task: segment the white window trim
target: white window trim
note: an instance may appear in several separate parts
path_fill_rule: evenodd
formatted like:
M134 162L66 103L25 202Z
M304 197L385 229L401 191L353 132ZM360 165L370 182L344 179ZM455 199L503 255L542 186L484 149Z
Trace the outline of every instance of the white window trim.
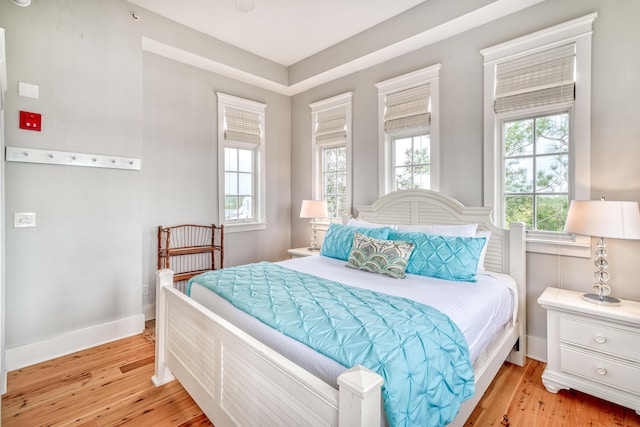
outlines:
M261 230L266 229L266 197L265 174L265 112L267 105L262 103L222 93L216 92L218 100L218 187L219 221L225 224L225 232L228 233ZM224 172L225 166L224 162L225 156L224 150L226 146L238 148L255 148L255 161L256 169L254 173L256 195L255 214L255 220L246 222L225 223L225 179ZM259 115L261 132L260 143L255 147L240 143L225 143L224 132L224 107L231 107L252 112Z
M575 102L570 112L572 121L572 172L573 192L572 199L590 199L590 189L591 87L591 59L592 25L598 13L594 13L497 45L479 51L484 56L484 206L496 208L499 213L502 209L502 168L500 162L503 161L500 148L503 117L498 117L494 111L494 103L496 64L502 62L571 42L576 43L576 93ZM532 252L590 257L590 236L575 236L575 239L567 239L567 236L545 236L540 233L527 233L527 251Z
M439 150L439 71L442 65L439 63L434 65L409 73L377 83L378 93L378 127L379 149L379 193L380 197L390 192L392 187L391 180L391 139L385 131L384 125L385 99L387 94L405 90L418 85L430 84L431 107L430 116L430 150L431 154L430 175L430 190L439 191L440 171Z
M346 147L346 197L345 214L348 216L352 214L352 114L353 92L351 91L310 104L312 116L311 136L312 150L312 194L314 199L319 200L322 196L322 187L323 183L322 174L322 149L325 148L341 146L344 143L340 142L334 144L328 143L321 146L316 142L315 124L318 113L344 106L346 113L346 138L344 144Z

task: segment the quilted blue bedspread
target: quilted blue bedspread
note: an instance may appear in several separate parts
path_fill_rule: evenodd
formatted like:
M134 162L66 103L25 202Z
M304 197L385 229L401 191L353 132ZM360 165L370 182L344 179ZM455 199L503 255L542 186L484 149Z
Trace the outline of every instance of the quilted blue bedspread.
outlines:
M349 286L285 268L278 265L264 262L208 272L191 279L186 289L189 295L192 281L196 281L220 295L235 306L284 334L295 339L347 367L360 364L378 373L384 378L383 395L385 412L389 426L442 426L450 422L458 412L461 402L474 394L474 375L466 342L458 327L445 315L434 308L406 299Z

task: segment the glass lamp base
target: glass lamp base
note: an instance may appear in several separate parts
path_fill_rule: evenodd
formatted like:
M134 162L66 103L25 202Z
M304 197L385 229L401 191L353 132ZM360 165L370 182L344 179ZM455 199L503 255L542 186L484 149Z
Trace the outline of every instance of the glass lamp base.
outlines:
M616 298L609 296L601 296L597 294L590 293L588 294L584 294L583 297L584 300L592 303L601 305L606 306L620 306L620 300Z

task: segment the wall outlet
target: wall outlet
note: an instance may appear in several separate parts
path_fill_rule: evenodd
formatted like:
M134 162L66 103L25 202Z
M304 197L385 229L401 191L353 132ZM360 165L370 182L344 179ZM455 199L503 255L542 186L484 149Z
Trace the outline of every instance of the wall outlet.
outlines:
M14 228L19 228L36 227L36 213L14 213Z
M142 284L142 295L148 295L149 293L149 285L147 284Z

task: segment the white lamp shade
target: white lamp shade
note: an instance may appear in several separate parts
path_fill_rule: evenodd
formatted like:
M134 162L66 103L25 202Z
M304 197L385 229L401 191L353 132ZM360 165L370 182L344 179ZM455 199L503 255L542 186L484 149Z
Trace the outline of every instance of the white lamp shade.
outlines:
M303 200L300 213L300 218L324 218L328 217L328 211L326 201L322 200Z
M570 206L564 230L570 233L599 237L625 239L640 239L640 211L637 202L617 201L612 201L572 200Z

